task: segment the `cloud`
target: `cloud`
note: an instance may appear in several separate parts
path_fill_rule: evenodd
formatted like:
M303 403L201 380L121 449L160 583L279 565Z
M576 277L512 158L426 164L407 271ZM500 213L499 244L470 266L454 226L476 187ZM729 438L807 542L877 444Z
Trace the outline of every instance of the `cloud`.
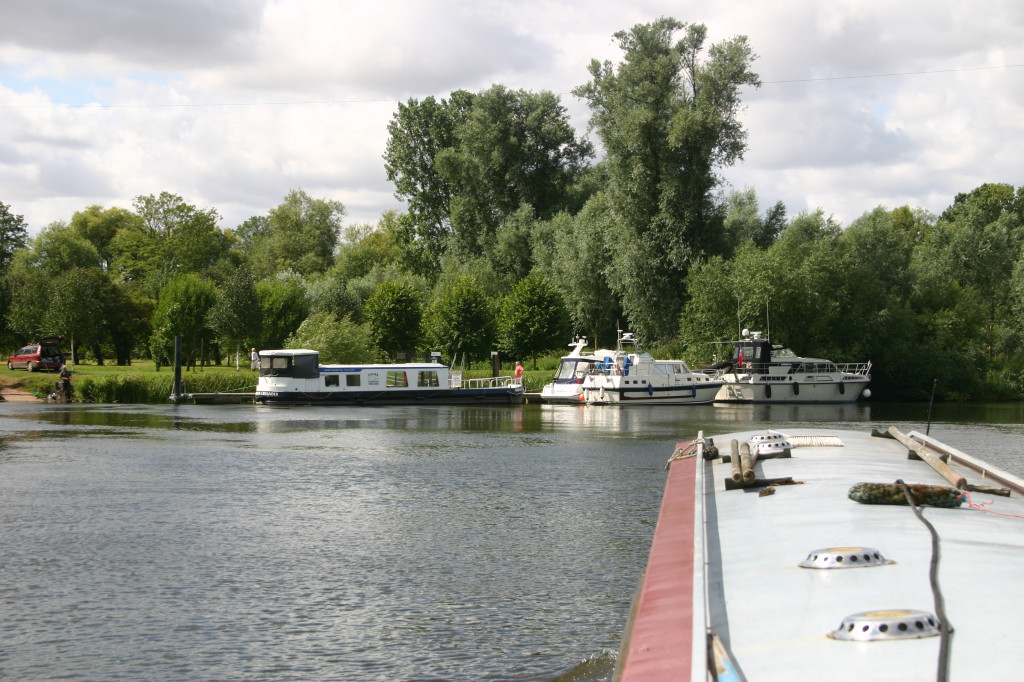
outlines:
M765 84L744 93L742 119L750 135L744 161L721 172L734 188L755 187L763 205L782 199L792 214L820 207L847 222L876 207L909 204L940 212L955 196L985 182L1024 183L1013 142L1024 132L1024 46L1019 39L1024 3L984 0L969 5L945 0L888 3L791 1L782 5L701 0L683 6L667 0L599 4L582 0L480 0L383 0L373 3L344 0L40 0L5 4L0 14L0 198L26 217L32 231L92 204L129 207L134 196L170 191L203 208L217 207L227 228L277 205L292 188L346 203L349 222L375 222L384 210L401 208L382 168L388 123L401 100L448 95L453 89L482 90L493 85L558 92L578 131L585 132L589 111L569 91L588 80L590 59L620 61L614 33L664 16L707 24L711 43L744 33L759 57L754 66Z

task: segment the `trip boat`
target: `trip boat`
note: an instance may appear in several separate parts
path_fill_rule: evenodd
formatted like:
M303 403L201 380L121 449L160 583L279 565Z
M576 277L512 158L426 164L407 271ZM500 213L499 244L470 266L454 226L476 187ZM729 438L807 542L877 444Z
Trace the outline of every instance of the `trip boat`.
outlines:
M510 376L479 379L463 379L462 373L438 362L383 364L320 364L318 351L303 349L293 350L265 350L259 352L260 367L255 396L255 402L266 404L399 405L522 404L524 396L524 387Z
M588 372L611 351L599 351L589 354L583 354L587 344L587 337L580 337L570 344L571 350L569 354L560 358L559 365L551 381L543 386L539 396L546 403L570 403L579 404L581 400L583 382Z
M722 369L723 384L715 398L715 402L760 403L853 403L861 397L871 397L869 389L871 362L839 364L824 359L801 357L785 346L774 344L760 332L754 332L744 329L740 341L725 342L733 345L731 360L720 362L712 367Z
M616 351L595 351L597 360L584 379L582 385L581 399L589 405L655 404L670 405L705 404L713 402L723 384L719 370L692 371L683 360L657 360L641 349L635 335L619 330Z
M680 442L669 461L666 486L646 568L633 604L613 678L619 682L785 680L826 679L830 681L1019 679L1024 666L1024 650L1012 634L1020 612L1016 595L1024 585L1024 480L923 434L890 429L870 432L795 429L786 433L746 431Z

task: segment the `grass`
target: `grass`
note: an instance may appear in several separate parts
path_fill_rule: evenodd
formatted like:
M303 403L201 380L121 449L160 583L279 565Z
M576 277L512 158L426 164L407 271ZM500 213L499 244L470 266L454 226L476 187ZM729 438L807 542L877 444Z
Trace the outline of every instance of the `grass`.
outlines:
M75 401L102 403L167 403L173 388L174 368L163 366L158 371L153 361L136 361L130 366L83 364L72 366ZM212 366L182 370L182 389L188 392L218 392L255 390L256 376L246 365L238 371L233 366ZM27 373L23 370L3 369L0 373L8 385L21 385L38 397L49 395L58 379L56 372Z

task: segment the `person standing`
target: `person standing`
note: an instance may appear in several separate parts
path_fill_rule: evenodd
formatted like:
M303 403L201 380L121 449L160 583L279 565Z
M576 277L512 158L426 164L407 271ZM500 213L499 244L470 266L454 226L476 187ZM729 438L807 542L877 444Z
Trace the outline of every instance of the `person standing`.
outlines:
M251 370L259 370L260 368L259 356L255 348L251 348Z
M72 398L72 392L71 379L72 373L66 364L62 364L59 371L59 375L61 382L61 391L64 402L71 402Z
M514 377L517 383L521 384L524 371L524 367L522 366L521 362L517 361L515 366Z

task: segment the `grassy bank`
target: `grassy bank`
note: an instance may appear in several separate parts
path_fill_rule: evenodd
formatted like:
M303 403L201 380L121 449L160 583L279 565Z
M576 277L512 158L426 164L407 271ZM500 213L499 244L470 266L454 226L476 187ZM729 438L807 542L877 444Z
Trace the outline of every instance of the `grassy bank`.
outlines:
M145 403L156 404L168 402L173 386L173 368L163 367L157 370L153 362L139 361L129 366L80 364L74 367L72 380L76 402L105 403ZM237 372L234 367L211 366L182 372L182 389L188 392L255 391L256 375L247 366ZM53 391L58 378L55 372L28 373L23 370L11 370L3 369L5 382L20 385L38 397L44 397Z

